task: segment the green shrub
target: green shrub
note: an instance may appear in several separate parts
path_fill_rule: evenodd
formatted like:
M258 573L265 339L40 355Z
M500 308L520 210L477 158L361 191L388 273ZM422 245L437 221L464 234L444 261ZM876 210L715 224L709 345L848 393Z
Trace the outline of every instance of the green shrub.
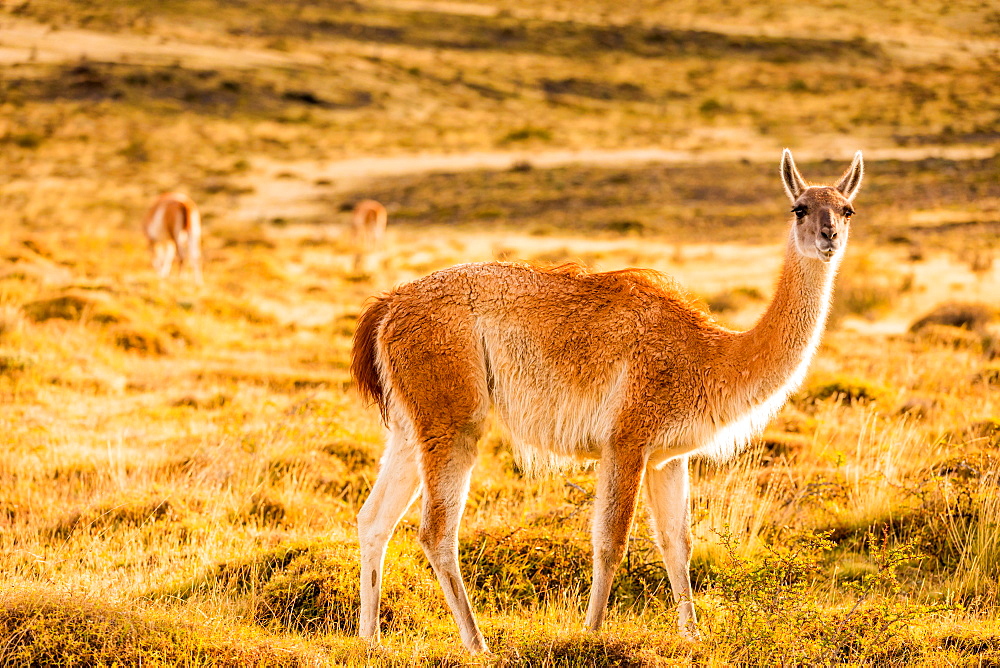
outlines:
M801 665L880 664L905 661L913 656L917 644L909 629L910 624L941 609L913 604L901 596L897 569L917 556L912 544L890 545L888 538L878 542L870 533L867 542L873 566L845 585L852 592L854 603L848 607L825 607L812 586L821 569L823 560L835 545L824 536L808 532L788 535L781 545L773 546L759 559L740 557L737 551L739 540L726 531L720 536L726 555L725 562L713 570L711 592L719 602L722 614L708 617L706 641L723 661L743 665Z

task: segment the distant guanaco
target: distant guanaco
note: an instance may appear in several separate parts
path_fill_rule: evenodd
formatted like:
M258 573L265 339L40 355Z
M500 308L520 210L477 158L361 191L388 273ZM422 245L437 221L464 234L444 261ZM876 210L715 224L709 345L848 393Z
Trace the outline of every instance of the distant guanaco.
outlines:
M197 282L202 282L201 263L201 221L198 209L193 200L184 194L172 192L159 196L145 215L142 226L150 246L153 268L162 278L169 276L176 251L180 266L189 265Z
M459 566L457 536L480 438L490 405L509 431L516 458L524 469L545 468L574 457L600 460L592 529L593 577L585 624L592 631L601 627L615 572L624 556L643 480L654 533L678 606L678 627L685 637L698 637L689 574L691 550L688 457L698 455L725 461L756 436L800 384L817 349L829 310L835 275L843 257L863 171L861 151L836 186L807 186L786 149L779 169L793 211L780 279L769 307L752 330L734 331L720 326L690 301L667 276L640 268L594 274L575 266L546 269L510 263L465 264L439 271L376 298L361 314L354 338L351 371L362 393L377 402L389 432L377 480L358 517L361 558L360 636L379 638L379 602L386 545L404 511L421 493L424 504L418 538L436 574L468 651L488 651L470 605Z
M366 257L381 248L387 223L387 212L385 207L375 200L367 199L357 203L353 209L352 218L353 241L355 246L354 267L354 272L360 272L364 270Z

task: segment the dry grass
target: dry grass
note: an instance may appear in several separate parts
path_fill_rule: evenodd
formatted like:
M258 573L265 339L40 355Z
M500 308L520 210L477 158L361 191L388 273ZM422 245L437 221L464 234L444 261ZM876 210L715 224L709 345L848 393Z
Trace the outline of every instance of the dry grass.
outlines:
M602 635L578 633L588 582L587 525L595 483L589 470L541 480L523 478L497 433L484 438L462 533L462 558L496 665L648 664L806 661L959 663L1000 657L996 483L1000 473L995 262L1000 158L975 151L997 137L995 13L986 6L933 3L903 9L853 1L819 10L779 1L735 9L727 3L548 4L505 0L499 14L480 2L240 6L203 0L93 5L40 0L0 9L11 24L0 53L0 208L0 418L5 445L0 458L0 664L298 665L468 663L415 537L418 512L407 514L390 549L383 648L357 641L354 515L376 475L382 435L376 413L354 393L346 368L356 315L367 296L445 265L494 258L584 262L600 270L644 265L672 273L733 327L752 324L773 291L787 209L772 162L783 144L847 156L855 149L952 151L941 158L870 160L833 324L807 382L752 449L727 466L693 465L697 600L708 631L746 614L745 585L791 568L800 589L779 590L802 620L836 620L836 632L811 636L774 623L767 647L747 635L716 633L694 646L677 638L668 588L645 525L636 526ZM173 187L191 192L205 213L206 284L154 279L137 222L153 194ZM515 168L365 178L323 168L330 159L498 149L523 153ZM354 275L341 205L364 195L390 203L389 248L366 275ZM530 161L546 149L638 147L688 150L676 163L543 167ZM782 562L766 559L815 531L831 540ZM842 164L803 160L802 169L817 181L835 178ZM900 561L888 578L878 546L926 555Z

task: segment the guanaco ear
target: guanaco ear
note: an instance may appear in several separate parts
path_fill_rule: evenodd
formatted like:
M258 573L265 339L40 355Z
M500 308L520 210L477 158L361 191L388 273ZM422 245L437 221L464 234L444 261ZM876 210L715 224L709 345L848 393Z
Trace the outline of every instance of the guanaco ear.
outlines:
M852 201L860 188L864 171L862 152L858 151L855 155L851 165L837 184L836 188L848 201Z
M783 152L781 162L780 168L783 186L788 196L793 203L797 200L808 187L795 165L790 149L785 148Z

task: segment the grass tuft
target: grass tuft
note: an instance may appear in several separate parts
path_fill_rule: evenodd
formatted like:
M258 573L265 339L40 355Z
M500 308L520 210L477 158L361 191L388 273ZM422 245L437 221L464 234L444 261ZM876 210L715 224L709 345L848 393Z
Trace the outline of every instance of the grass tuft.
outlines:
M301 664L294 655L277 651L255 642L234 642L222 639L207 629L177 622L164 615L137 611L133 606L121 607L51 592L24 592L5 595L0 601L0 635L4 640L0 645L0 664L12 666L113 666L136 665L233 666L287 666Z
M997 319L997 309L982 303L946 303L938 306L911 324L910 331L915 333L933 325L953 327L975 332L983 331L987 325Z
M310 632L357 634L360 575L358 549L355 543L335 542L315 545L295 557L263 586L256 607L255 617L259 623L281 629ZM422 555L416 557L397 543L390 545L383 577L382 604L379 611L382 623L390 627L418 629L447 613L437 582Z
M807 405L833 398L839 403L846 404L860 403L885 402L891 397L890 389L866 379L842 374L819 374L810 381L793 397L797 403Z

